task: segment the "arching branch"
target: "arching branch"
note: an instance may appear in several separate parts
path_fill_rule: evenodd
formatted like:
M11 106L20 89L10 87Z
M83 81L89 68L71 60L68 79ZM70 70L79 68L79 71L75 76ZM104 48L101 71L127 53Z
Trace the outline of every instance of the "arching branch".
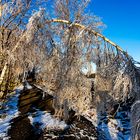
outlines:
M113 46L119 51L126 55L128 57L127 51L126 53L120 46L119 46L107 38L101 34L89 28L88 28L85 26L81 24L77 23L73 23L69 21L60 19L53 19L51 20L47 20L46 23L56 22L57 23L62 23L71 25L79 28L84 29L89 31L95 35L102 38L103 40L109 43Z

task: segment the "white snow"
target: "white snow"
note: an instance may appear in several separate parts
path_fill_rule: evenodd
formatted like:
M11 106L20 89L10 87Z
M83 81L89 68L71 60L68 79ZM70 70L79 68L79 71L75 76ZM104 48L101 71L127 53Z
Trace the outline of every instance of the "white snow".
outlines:
M85 112L85 114L83 114L88 120L92 122L92 123L98 130L99 131L103 131L103 132L107 138L107 140L130 140L130 130L131 128L129 120L127 123L126 119L130 118L130 112L126 111L118 112L117 115L118 116L120 117L117 119L113 118L112 120L112 118L108 118L110 116L104 116L104 117L99 115L99 114L97 115L95 110L90 110L92 111ZM107 123L106 122L107 119L110 121ZM91 112L95 112L93 113L91 115ZM125 132L122 131L125 129ZM126 117L122 116L125 115ZM105 119L100 119L103 118Z
M46 128L50 130L53 129L54 131L54 129L58 130L60 129L62 130L67 126L65 122L63 121L58 120L60 119L54 118L53 118L51 114L45 111L40 111L38 110L34 113L36 114L31 114L27 117L29 118L32 125L33 125L37 122L41 124L41 129L42 129Z
M0 110L0 138L4 140L5 138L5 140L9 138L7 135L8 130L11 126L10 125L10 121L14 118L18 117L19 113L17 106L18 102L18 96L20 95L20 91L23 89L23 85L21 85L15 89L15 94L8 98L8 100L4 103L3 103L2 107L3 105L3 109Z
M28 89L32 89L32 87L27 81L26 88Z
M126 111L118 112L117 115L120 118L116 119L115 118L113 119L109 118L109 122L107 123L105 123L108 116L105 116L105 119L101 120L99 119L104 117L100 117L95 113L96 114L91 113L95 111L92 110L92 112L85 112L84 116L94 124L95 126L103 131L107 137L108 140L116 140L120 139L129 140L130 138L130 134L129 129L131 126L129 120L127 123L125 119L127 119L130 117L128 112ZM19 114L17 105L18 103L18 97L20 94L20 90L24 89L22 85L16 89L16 94L8 98L8 99L3 105L4 108L0 110L0 138L4 140L5 138L5 140L9 138L7 135L8 130L11 126L10 122L13 118L18 117ZM41 111L37 109L35 109L36 111L28 114L30 115L28 117L30 120L30 122L34 127L36 123L39 123L39 125L42 130L45 128L46 128L49 130L55 129L57 130L61 129L62 130L68 125L63 121L58 120L60 119L55 118L49 113L46 111ZM33 88L28 84L27 83L27 88L29 89ZM124 130L122 129L126 129L126 132L124 133L120 130ZM134 105L138 103L139 105L140 101L137 101ZM97 123L100 122L100 125ZM133 105L132 108L133 110ZM97 119L98 117L98 121ZM125 121L125 125L124 123Z
M4 140L5 140L9 139L8 134L7 135L9 129L11 128L11 123L10 121L14 118L18 117L20 112L18 110L18 106L17 108L18 102L18 96L20 95L20 91L24 88L22 85L15 89L15 91L16 93L9 97L7 101L2 105L3 107L0 111L0 138ZM48 130L55 129L63 129L67 126L65 122L63 121L58 120L60 119L54 118L51 115L51 114L45 111L41 111L36 109L36 111L32 113L29 113L28 119L29 118L31 123L33 126L37 123L39 123L42 130L45 128L50 129ZM32 87L27 83L26 87L27 89L31 89Z
M16 118L19 114L17 106L18 99L18 95L16 95L8 99L7 104L6 102L4 106L5 108L5 109L0 111L0 138L4 138L3 139L7 137L7 133L9 128L10 128L10 121L14 118Z

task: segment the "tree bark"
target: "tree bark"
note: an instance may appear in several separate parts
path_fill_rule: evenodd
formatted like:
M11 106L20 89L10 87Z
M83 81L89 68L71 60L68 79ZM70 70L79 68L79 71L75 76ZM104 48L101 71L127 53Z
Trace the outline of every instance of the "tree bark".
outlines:
M6 62L1 73L0 78L0 87L2 83L7 69L8 65L8 63Z

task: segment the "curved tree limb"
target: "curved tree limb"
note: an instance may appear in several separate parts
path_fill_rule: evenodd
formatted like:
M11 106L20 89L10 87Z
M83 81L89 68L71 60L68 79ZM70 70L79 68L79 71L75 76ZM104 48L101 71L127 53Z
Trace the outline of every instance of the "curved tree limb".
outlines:
M87 30L94 34L96 36L100 37L105 41L109 43L113 46L119 51L122 52L128 59L128 55L127 52L126 52L119 46L107 38L101 34L89 28L88 28L85 26L81 24L77 23L71 23L70 21L59 19L53 19L51 20L47 20L46 23L52 23L52 22L68 24L72 26L76 26L75 27ZM0 78L0 85L1 85L5 75L7 68L8 62L6 62L1 73ZM15 46L11 52L11 53L15 52L18 47L20 47L20 41L25 37L26 33L25 31L23 35L21 38Z
M72 25L79 28L84 29L89 31L95 35L100 37L105 41L109 43L113 46L119 51L126 55L128 57L127 51L126 53L120 46L119 46L107 38L101 34L91 29L90 29L83 25L78 23L71 23L70 21L59 19L53 19L51 20L47 20L46 23L49 23L54 22L67 24Z

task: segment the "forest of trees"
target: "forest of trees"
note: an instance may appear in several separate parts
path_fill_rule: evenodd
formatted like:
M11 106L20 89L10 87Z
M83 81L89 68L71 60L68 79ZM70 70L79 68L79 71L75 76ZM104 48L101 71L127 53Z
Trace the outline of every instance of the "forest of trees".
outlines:
M9 93L15 89L19 85L28 81L29 74L34 72L34 79L32 83L39 86L45 91L56 97L54 105L61 111L61 107L64 106L65 110L73 109L78 115L90 109L91 103L96 109L99 100L105 102L105 105L108 110L117 103L124 102L131 98L139 97L139 93L138 88L139 86L136 69L133 63L133 59L117 45L113 46L113 43L100 34L105 27L105 26L99 17L89 12L88 9L89 0L14 0L0 0L0 98L5 99ZM95 74L94 87L94 100L91 90L93 85L91 80L88 77L93 73ZM104 97L106 94L99 99L100 93L107 93L109 97ZM93 63L96 67L96 71L93 71ZM104 106L100 106L99 108L104 108ZM85 68L88 73L85 73ZM101 99L106 98L107 100Z

